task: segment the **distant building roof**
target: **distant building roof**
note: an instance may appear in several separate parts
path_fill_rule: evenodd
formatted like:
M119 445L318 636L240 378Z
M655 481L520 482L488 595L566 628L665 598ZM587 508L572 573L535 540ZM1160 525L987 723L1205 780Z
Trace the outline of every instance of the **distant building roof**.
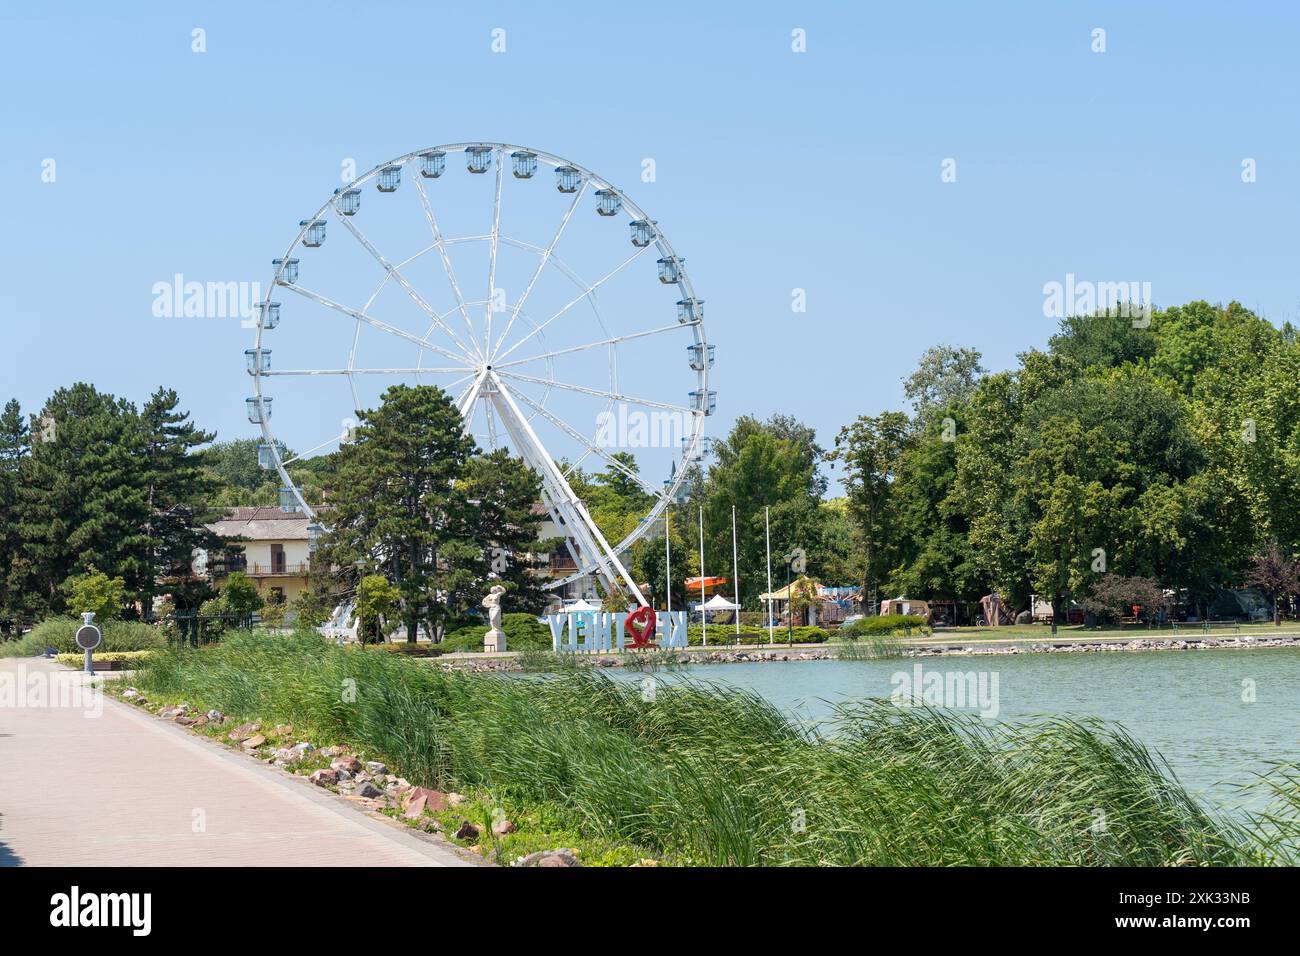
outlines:
M251 507L237 507L229 510L222 519L208 525L208 529L224 538L243 538L251 540L309 540L308 527L312 519L300 512L286 512L275 506L255 506Z

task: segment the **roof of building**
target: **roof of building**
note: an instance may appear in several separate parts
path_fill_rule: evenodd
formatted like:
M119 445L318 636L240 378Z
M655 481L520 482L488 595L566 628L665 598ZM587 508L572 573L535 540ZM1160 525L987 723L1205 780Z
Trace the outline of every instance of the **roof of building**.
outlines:
M306 514L299 512L286 512L275 506L232 507L220 520L206 526L210 530L225 538L243 538L251 540L309 540L308 526L311 520Z

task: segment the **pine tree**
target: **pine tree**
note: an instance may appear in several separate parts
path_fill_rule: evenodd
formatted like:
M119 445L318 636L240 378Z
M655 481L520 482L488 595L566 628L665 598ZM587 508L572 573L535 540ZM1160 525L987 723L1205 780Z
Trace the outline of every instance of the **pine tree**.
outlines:
M533 507L541 498L541 479L519 458L513 457L503 448L470 459L466 483L466 494L473 507L468 512L472 525L466 529L467 536L479 546L473 594L457 595L457 604L472 604L491 583L503 583L509 590L506 600L511 611L540 612L547 604L547 597L531 567L531 554L547 552L548 548L537 539L543 516L533 513Z
M464 530L474 525L463 479L476 448L473 439L465 434L460 413L446 393L436 387L396 385L385 391L380 408L361 412L355 441L343 446L335 456L337 469L330 497L329 530L317 548L317 559L343 569L361 561L360 573L383 572L401 593L401 613L409 641L415 642L421 622L433 633L454 613L447 596L464 592L475 580L476 545L464 539Z
M0 626L17 618L25 617L25 565L22 558L18 521L18 490L23 462L30 452L30 431L21 413L19 402L14 398L6 403L0 417Z
M84 383L57 390L43 408L29 458L24 463L18 491L19 526L23 556L28 565L30 597L40 610L61 610L64 604L61 584L72 575L96 568L125 581L128 593L137 594L147 589L151 570L146 560L148 501L141 424L133 405Z
M144 406L139 416L144 440L144 469L148 515L144 528L145 546L143 558L150 568L149 580L140 597L148 599L168 589L168 583L189 577L192 555L196 549L219 550L223 544L220 538L203 526L218 517L208 506L219 491L219 483L203 466L203 456L193 453L197 447L212 441L214 435L199 430L189 419L189 413L176 410L180 400L174 390L159 388Z

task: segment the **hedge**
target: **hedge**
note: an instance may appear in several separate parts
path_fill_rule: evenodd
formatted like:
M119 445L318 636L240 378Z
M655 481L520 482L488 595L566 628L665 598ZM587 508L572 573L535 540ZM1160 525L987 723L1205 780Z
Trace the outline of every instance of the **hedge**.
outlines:
M71 617L47 618L35 626L31 632L18 639L0 643L0 656L7 657L40 656L51 646L59 653L80 653L73 638L82 621ZM109 652L150 650L165 646L164 636L157 626L139 621L109 621L102 625L103 641L98 650Z
M920 631L926 628L926 619L919 615L894 614L865 617L841 629L840 633L847 637L875 636L905 633L909 630Z
M793 628L793 643L823 643L829 640L830 635L825 629L815 626L798 626ZM709 645L736 644L738 639L733 624L718 624L709 626ZM766 628L759 630L748 628L742 622L742 630L739 636L739 643L746 645L768 644L771 639ZM688 645L699 647L702 643L703 629L701 625L688 625ZM772 636L777 644L787 643L790 639L789 633L785 627L776 626Z

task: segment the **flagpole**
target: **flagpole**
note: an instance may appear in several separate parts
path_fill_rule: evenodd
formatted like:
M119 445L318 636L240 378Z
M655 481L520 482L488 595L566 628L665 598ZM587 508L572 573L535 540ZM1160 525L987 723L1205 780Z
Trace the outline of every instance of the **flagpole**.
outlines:
M737 547L736 516L734 503L731 508L732 514L733 548L733 600L738 606L734 613L735 619L735 632L738 646L740 642L740 621L739 617L740 611Z
M705 602L704 552L703 517L702 504L699 509L699 532L700 566L701 609L702 627L702 647L707 647L707 613L703 609Z
M765 526L766 556L768 599L767 603L768 617L769 643L774 645L774 627L772 617L772 591L770 541L770 508L765 505Z

